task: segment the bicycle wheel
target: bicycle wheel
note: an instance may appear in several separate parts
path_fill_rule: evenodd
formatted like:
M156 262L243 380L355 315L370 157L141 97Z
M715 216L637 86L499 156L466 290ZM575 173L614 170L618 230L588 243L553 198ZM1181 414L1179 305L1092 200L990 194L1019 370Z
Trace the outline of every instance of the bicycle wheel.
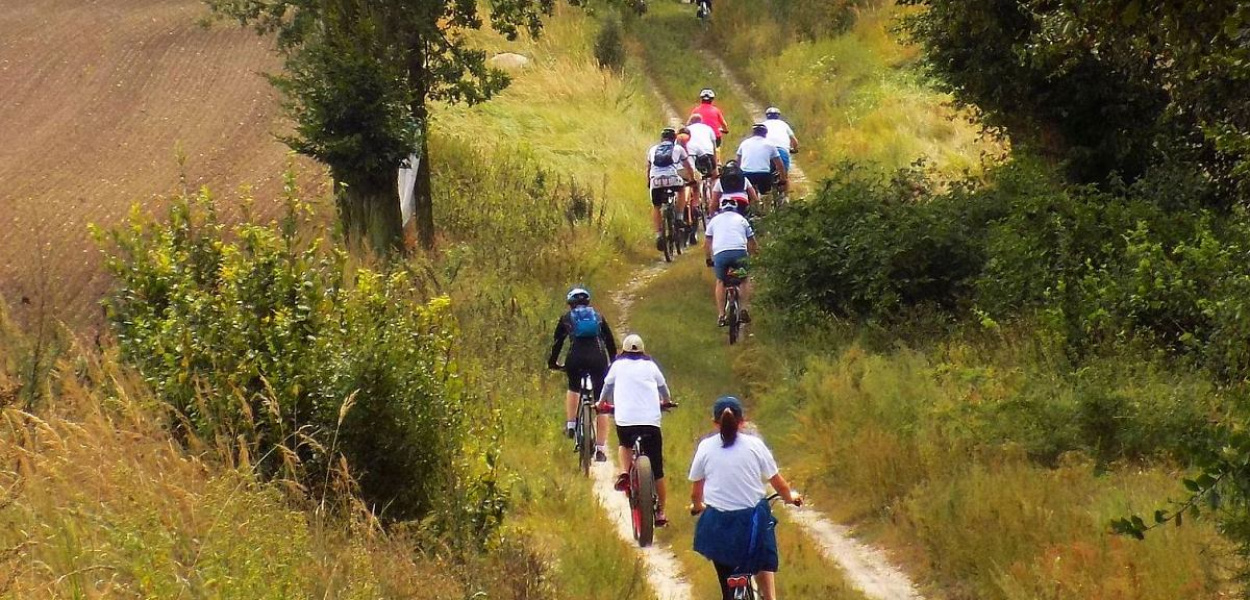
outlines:
M590 403L583 401L580 405L577 426L580 432L578 439L579 466L584 476L588 476L591 465L594 459L596 433L595 428L595 416L594 411Z
M655 482L649 458L644 455L637 457L632 473L634 481L631 486L633 493L631 497L631 504L635 538L641 548L652 545L654 533L656 498Z
M730 345L736 344L739 338L741 324L739 320L739 315L738 292L736 286L728 289L726 312L726 318L729 340Z
M666 262L672 262L673 257L671 248L672 236L671 226L672 212L671 204L667 204L662 208L661 215L661 248Z

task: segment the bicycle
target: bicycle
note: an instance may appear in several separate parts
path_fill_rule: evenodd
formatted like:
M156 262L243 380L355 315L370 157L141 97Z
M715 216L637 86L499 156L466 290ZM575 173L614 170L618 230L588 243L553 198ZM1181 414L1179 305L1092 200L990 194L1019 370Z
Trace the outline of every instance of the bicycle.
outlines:
M747 277L746 268L734 266L727 270L724 283L726 290L725 314L730 346L736 344L741 336L743 324L741 320L740 291L740 286Z
M654 475L649 457L643 452L642 443L643 435L635 439L631 452L631 456L627 479L628 487L626 491L629 501L634 539L638 542L640 547L649 547L654 541L655 517L658 511L659 501ZM677 403L665 402L660 405L663 412L678 407ZM601 404L605 412L613 412L614 406Z
M661 241L665 262L672 262L674 255L681 255L684 248L684 240L676 221L676 213L674 209L674 200L678 191L671 189L667 191L666 199L661 211Z
M738 572L744 570L739 567L725 579L726 586L730 589L733 600L755 600L761 595L755 580L755 574L750 572ZM766 501L771 504L781 498L780 493L773 493L767 497ZM695 517L700 513L691 506L690 514ZM771 525L775 526L775 519ZM798 497L797 491L794 495Z
M711 3L707 0L697 0L696 16L700 21L702 25L706 27L710 21L711 13Z
M584 476L589 476L590 467L595 458L596 424L596 413L594 401L593 383L589 375L585 375L582 379L581 388L579 392L579 405L574 430L574 448L579 460L579 467Z

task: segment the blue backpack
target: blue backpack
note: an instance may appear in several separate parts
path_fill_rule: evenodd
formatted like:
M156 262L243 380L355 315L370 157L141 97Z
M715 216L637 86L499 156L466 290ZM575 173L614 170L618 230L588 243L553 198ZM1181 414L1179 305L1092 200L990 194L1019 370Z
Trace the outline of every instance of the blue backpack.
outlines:
M570 312L570 319L572 326L572 336L576 338L594 338L599 336L600 332L600 316L591 306L579 306L574 308Z
M673 166L675 163L673 156L675 147L675 143L670 141L664 141L656 147L656 151L652 158L652 165L656 167L665 168Z

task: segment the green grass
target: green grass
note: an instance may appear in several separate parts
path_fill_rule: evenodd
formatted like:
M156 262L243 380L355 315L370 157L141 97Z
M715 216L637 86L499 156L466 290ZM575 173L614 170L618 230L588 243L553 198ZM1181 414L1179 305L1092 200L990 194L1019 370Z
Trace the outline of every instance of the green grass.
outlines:
M744 383L730 367L732 362L749 359L749 350L729 349L724 329L717 328L711 298L712 275L696 257L681 260L642 291L631 318L631 330L643 336L649 352L661 366L681 408L669 413L664 419L666 467L670 489L670 516L673 524L661 533L660 541L671 544L695 588L697 599L710 600L719 597L711 564L691 549L694 521L681 510L689 501L690 485L685 476L698 441L713 431L710 410L715 398L726 393L744 396L748 402L748 419L756 409ZM837 568L832 569L809 539L778 510L781 520L778 533L782 563L778 579L780 597L803 598L855 599L862 597L845 582ZM774 449L790 440L767 437ZM782 474L794 475L783 461ZM767 435L771 426L765 421L761 425Z

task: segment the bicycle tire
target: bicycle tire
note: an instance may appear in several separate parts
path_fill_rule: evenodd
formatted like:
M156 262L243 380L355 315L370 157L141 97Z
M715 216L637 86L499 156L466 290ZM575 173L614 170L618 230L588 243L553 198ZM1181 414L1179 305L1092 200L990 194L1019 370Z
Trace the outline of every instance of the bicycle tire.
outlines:
M671 204L664 206L661 211L661 225L660 229L661 243L661 249L665 262L672 262L672 256L671 252L669 224L671 216Z
M643 455L636 458L633 471L634 475L632 505L635 538L640 547L648 547L653 543L654 535L656 500L655 481L649 457Z
M590 467L594 459L595 427L594 423L595 417L593 407L588 403L582 402L579 409L578 422L578 427L580 431L578 452L579 456L579 468L584 476L589 476Z
M736 344L739 338L740 332L739 309L737 289L732 287L728 292L728 296L726 310L726 319L730 346Z

